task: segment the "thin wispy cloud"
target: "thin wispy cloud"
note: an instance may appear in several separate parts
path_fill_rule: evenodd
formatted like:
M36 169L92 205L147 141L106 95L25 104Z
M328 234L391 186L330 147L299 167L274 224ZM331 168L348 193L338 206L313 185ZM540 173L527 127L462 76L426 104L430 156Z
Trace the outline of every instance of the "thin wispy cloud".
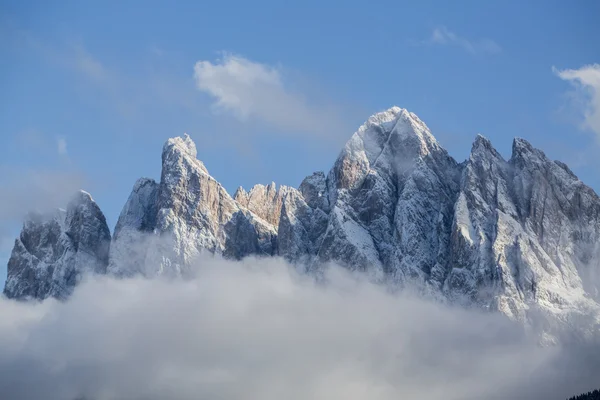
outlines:
M223 58L214 62L202 60L196 63L194 69L194 77L199 90L209 95L214 99L213 110L218 113L229 113L242 122L255 121L265 123L283 132L290 132L321 135L330 134L338 128L336 114L329 105L319 104L321 99L307 99L305 95L290 89L282 68L253 61L237 55L225 54Z
M57 150L58 154L61 156L66 156L68 155L67 146L67 142L65 137L60 136L56 138Z
M316 135L325 140L345 138L354 127L342 115L342 110L348 106L332 100L321 93L322 84L315 90L305 78L278 65L263 64L237 55L226 54L219 60L202 60L195 63L193 76L180 76L167 71L177 61L170 59L168 50L152 44L145 48L147 55L151 57L139 66L140 74L128 73L114 63L108 62L104 55L89 48L83 40L71 39L60 43L47 41L26 30L10 25L4 27L12 45L37 54L43 62L72 71L72 82L85 100L104 104L115 109L121 116L129 119L139 117L159 109L164 112L165 108L194 114L195 121L199 112L207 112L203 115L233 115L229 122L235 121L240 134L256 135L266 131L297 135ZM198 90L210 96L198 96Z
M85 75L89 78L95 81L105 83L111 83L114 79L106 66L104 65L90 53L87 50L81 42L70 46L67 61L69 63L81 73Z
M156 57L164 57L166 52L160 47L155 45L150 45L148 48L149 53Z
M14 139L13 143L15 151L22 152L29 156L34 157L38 160L44 159L52 162L68 160L68 145L66 136L62 135L58 135L54 136L48 133L38 129L33 129L29 128L18 132L14 135ZM0 168L4 164L0 161Z
M74 166L69 158L67 136L50 134L34 129L27 129L14 134L10 150L19 162L9 162L0 159L0 197L2 205L0 209L0 233L9 226L21 223L23 217L31 211L47 212L65 206L73 194L87 183L85 175ZM35 160L33 165L28 164Z
M419 44L431 46L454 46L472 54L496 54L502 51L501 47L494 41L487 38L471 39L461 36L450 30L444 26L439 26L433 30L429 39L423 41Z
M115 109L121 116L129 118L147 115L149 110L159 108L164 111L166 107L198 111L199 103L195 98L196 94L192 80L187 76L183 77L172 74L160 69L154 69L150 73L150 61L140 63L137 74L128 73L116 63L108 62L103 55L87 46L84 40L76 38L68 38L63 41L50 41L12 23L0 23L0 36L5 44L38 57L40 64L61 68L71 73L69 83L75 85L85 101L102 102ZM157 56L167 54L164 50L152 45L149 49L149 55L153 55L154 61L166 58Z
M569 69L559 70L553 66L553 72L560 78L571 83L575 89L571 98L573 107L579 115L580 123L581 128L592 132L596 135L597 139L600 140L600 64L586 65L578 69Z
M91 54L85 46L82 40L71 39L62 43L52 43L36 35L30 31L23 29L12 23L0 23L0 33L7 37L6 42L15 46L22 50L38 55L43 62L69 69L82 76L92 81L106 85L111 83L115 78L109 68L101 62L98 58Z
M2 198L2 207L0 207L0 227L7 223L19 221L30 211L47 212L60 207L64 207L70 197L78 190L84 186L85 180L82 174L71 169L43 168L36 169L32 168L24 170L22 168L0 165L0 180L4 183L0 189L0 198Z

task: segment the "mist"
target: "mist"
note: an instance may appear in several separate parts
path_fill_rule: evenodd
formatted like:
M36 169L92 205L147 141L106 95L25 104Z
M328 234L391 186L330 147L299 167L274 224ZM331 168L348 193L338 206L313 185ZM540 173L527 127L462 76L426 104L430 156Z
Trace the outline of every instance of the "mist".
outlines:
M600 346L596 343L567 347L540 347L533 336L501 315L451 307L407 293L396 294L340 267L329 267L323 283L301 274L281 260L251 258L237 263L209 257L202 259L192 279L164 279L90 277L80 284L69 301L20 302L0 299L0 397L7 399L146 399L241 399L376 399L559 399L597 387L600 368Z

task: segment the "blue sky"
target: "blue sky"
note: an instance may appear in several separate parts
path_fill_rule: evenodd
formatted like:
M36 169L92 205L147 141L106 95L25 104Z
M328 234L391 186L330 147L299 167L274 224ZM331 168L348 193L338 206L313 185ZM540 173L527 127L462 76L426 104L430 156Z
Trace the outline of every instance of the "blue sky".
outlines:
M600 93L600 2L590 1L337 2L282 2L36 1L2 2L0 9L0 150L0 195L3 199L0 214L0 279L4 280L6 264L24 209L62 204L66 196L80 186L91 193L106 214L111 230L136 178L144 176L160 178L160 150L166 138L188 132L196 142L199 156L213 176L231 192L239 185L274 182L296 186L312 171L329 169L343 144L367 116L396 104L415 112L456 159L465 160L476 133L483 133L508 159L513 136L525 137L553 158L567 162L582 180L599 191Z

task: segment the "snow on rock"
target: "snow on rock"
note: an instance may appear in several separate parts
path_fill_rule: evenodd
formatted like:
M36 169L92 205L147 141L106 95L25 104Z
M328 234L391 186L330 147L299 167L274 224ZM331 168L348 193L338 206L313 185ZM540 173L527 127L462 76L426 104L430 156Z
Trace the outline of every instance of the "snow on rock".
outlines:
M299 190L307 204L314 209L322 209L325 213L329 211L330 207L328 195L327 181L324 172L319 171L305 178L301 183L298 190Z
M435 280L443 279L448 263L447 250L452 217L452 207L458 192L459 166L436 141L425 124L413 114L401 108L395 107L373 116L357 131L346 145L328 176L329 200L333 207L339 210L369 237L375 251L368 245L360 256L351 251L340 249L328 249L329 246L355 248L351 243L355 240L339 229L328 229L327 235L335 237L324 241L319 254L348 254L345 258L334 260L348 265L365 260L368 264L379 265L396 280L417 279L424 281L433 273ZM330 225L338 225L339 214L331 214Z
M267 222L274 226L278 226L283 198L292 189L284 185L277 188L275 183L273 182L268 185L258 184L252 187L250 191L246 192L242 187L238 188L234 196L234 200L241 206L246 208Z
M42 300L48 297L65 298L69 295L84 273L106 273L110 240L110 233L104 216L88 192L80 191L73 196L65 210L60 209L50 214L30 213L25 221L21 232L15 243L8 263L7 278L4 293L7 297L20 299L31 298Z
M141 274L146 276L163 275L186 275L196 256L205 251L238 259L250 254L273 255L275 251L276 226L273 222L278 221L281 199L286 187L276 190L274 184L267 187L257 185L248 195L241 189L235 195L241 199L237 203L209 173L203 163L196 158L196 147L189 135L168 139L163 148L161 179L159 183L144 178L137 182L119 218L112 243L110 272L119 275ZM244 201L244 196L248 196L248 201Z
M138 274L146 275L146 266L145 257L151 236L156 225L157 209L157 201L159 185L154 180L146 178L140 178L136 183L120 215L116 225L110 250L110 258L108 272L118 275L132 275Z
M591 298L598 284L588 280L587 284L581 279L585 272L600 268L600 256L593 250L600 238L600 200L595 193L584 185L562 164L550 160L541 152L522 139L514 139L512 159L505 161L486 138L478 136L463 172L459 200L455 206L452 239L453 268L446 281L444 289L449 297L464 297L486 308L498 310L512 318L531 324L539 323L540 316L566 323L576 315L597 309L598 305Z
M326 211L318 207L313 203L307 201L300 190L290 189L283 200L280 222L278 227L277 246L278 254L286 258L287 260L305 267L310 267L316 260L317 253L324 234L328 225L328 215Z
M315 270L332 261L354 270L364 270L400 285L415 283L437 297L500 312L527 325L566 326L588 314L598 323L600 283L600 198L561 163L551 160L524 139L514 139L511 160L505 160L485 137L477 135L468 160L459 164L442 148L425 124L414 114L397 106L371 116L349 139L328 174L319 171L305 178L298 189L270 184L238 189L232 198L197 158L196 146L188 135L169 139L163 147L161 182L143 178L136 182L116 225L111 246L109 272L118 275L185 275L198 254L206 251L236 260L249 255L281 256L303 269ZM12 297L65 296L76 282L79 271L90 266L99 273L106 267L108 230L103 228L104 218L89 196L82 193L73 205L51 217L33 216L27 221L13 251L5 293Z

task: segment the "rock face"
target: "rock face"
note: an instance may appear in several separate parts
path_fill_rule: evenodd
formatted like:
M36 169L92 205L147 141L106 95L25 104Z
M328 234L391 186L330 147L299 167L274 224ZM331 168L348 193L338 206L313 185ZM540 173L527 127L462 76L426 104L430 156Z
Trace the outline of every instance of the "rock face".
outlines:
M273 182L268 185L257 184L247 193L242 187L238 188L234 196L234 200L241 206L246 208L276 228L279 224L282 203L285 196L292 188L285 186L276 187L276 184Z
M7 297L22 299L26 298L43 299L49 297L66 298L85 272L105 273L109 255L110 233L104 216L97 205L88 193L81 191L74 196L65 210L58 210L50 215L31 213L25 222L19 237L16 241L8 263L7 279L4 292Z
M201 251L238 259L250 255L282 257L304 269L315 270L332 261L353 270L369 271L375 278L400 284L414 283L443 299L499 311L514 319L531 322L540 316L568 323L574 316L597 310L600 290L600 198L562 163L551 160L524 140L515 138L511 158L506 161L483 136L476 137L469 159L459 165L440 145L417 115L396 106L369 118L347 142L329 173L317 172L304 179L299 188L260 184L247 191L240 187L232 198L196 157L196 146L188 136L169 139L163 148L161 182L143 178L137 182L119 218L110 249L109 272L118 275L185 275ZM54 295L57 270L84 268L74 262L57 262L66 252L57 248L66 236L75 250L82 239L69 230L58 213L54 218L27 223L12 255L6 292L14 297ZM99 266L106 265L105 247L95 251ZM102 242L108 232L94 236Z
M534 148L526 141L518 138L514 140L511 159L506 161L496 152L487 139L479 136L476 140L462 175L460 193L455 208L452 236L452 267L444 287L449 294L464 296L516 319L525 320L532 308L567 320L570 313L596 307L593 298L598 299L598 280L593 278L600 269L600 253L597 246L600 241L600 198L587 187L562 163L549 160L544 153Z
M458 191L460 168L429 132L428 128L413 113L395 107L372 117L357 131L346 145L328 176L326 185L329 189L329 203L331 207L327 229L317 254L319 261L336 261L355 269L373 269L400 281L417 278L429 281L437 287L441 287L448 264L449 233L451 229L453 205Z
M186 274L194 258L204 251L219 254L236 259L252 254L273 255L275 251L276 226L269 222L278 219L279 209L275 207L277 191L272 187L272 193L264 188L253 190L244 206L235 201L227 192L208 172L203 163L196 158L196 147L189 136L170 138L163 148L161 182L157 183L149 179L140 179L136 184L118 220L111 249L109 271L119 275L133 275L139 273L147 276ZM258 212L252 212L248 207Z
M116 275L127 275L144 274L146 270L145 257L150 236L156 226L158 190L159 186L153 179L141 178L135 183L133 190L124 206L114 230L112 243L110 249L110 263L107 271Z

